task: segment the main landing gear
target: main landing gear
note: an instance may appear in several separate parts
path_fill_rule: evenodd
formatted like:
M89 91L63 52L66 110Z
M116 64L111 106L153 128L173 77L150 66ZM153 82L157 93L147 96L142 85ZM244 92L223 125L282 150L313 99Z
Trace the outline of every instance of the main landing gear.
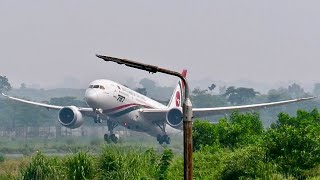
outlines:
M170 144L171 140L169 136L167 135L165 129L166 125L167 124L163 122L161 126L159 123L155 122L156 125L158 125L158 127L162 130L163 134L164 135L158 134L157 137L157 141L160 142L158 143L162 145L163 143Z
M113 133L113 129L117 126L116 124L108 120L107 121L108 130L110 131L110 135L108 134L104 134L104 140L109 143L111 142L116 143L118 143L119 139L119 137L115 134Z
M165 144L170 144L171 140L169 136L165 134L166 135L159 135L157 136L157 140L159 143L160 144L167 143Z

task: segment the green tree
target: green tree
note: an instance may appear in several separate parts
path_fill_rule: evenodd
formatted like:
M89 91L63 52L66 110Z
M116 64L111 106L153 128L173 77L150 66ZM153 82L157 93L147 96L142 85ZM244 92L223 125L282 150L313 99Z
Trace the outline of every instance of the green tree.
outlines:
M255 89L251 88L246 88L242 87L236 88L233 86L227 88L225 93L222 95L228 98L228 101L232 104L242 104L248 102L248 100L253 98L257 95L255 94L259 94L260 93L253 90Z
M284 173L288 175L293 175L299 178L305 178L303 174L304 171L313 168L320 163L320 126L319 124L320 120L320 116L319 112L315 109L309 113L305 111L301 110L297 110L297 116L293 117L285 113L279 113L278 119L275 123L271 125L271 128L267 131L264 142L264 145L267 150L267 157L269 161L274 162L279 165L279 170Z
M195 151L198 150L199 150L204 146L212 146L217 145L219 144L218 139L218 134L216 129L217 127L216 125L212 124L208 121L204 121L196 120L193 124L193 131L192 135L193 141L193 147Z
M295 83L292 83L294 84L288 86L288 91L291 96L291 98L296 98L304 96L306 93L305 93L303 88L299 85Z
M10 91L12 88L10 83L9 82L7 77L5 76L0 76L0 92L2 93L8 91Z
M287 100L285 99L290 99L290 95L286 88L281 88L277 89L272 89L268 91L268 93L267 97L270 102L276 101Z
M234 111L230 116L229 121L227 118L223 118L219 121L218 126L219 142L222 147L236 148L237 147L245 146L249 144L254 144L259 142L262 134L263 132L263 127L258 113L246 113L242 114L237 111Z
M227 100L222 96L209 94L205 93L207 94L203 94L193 95L191 96L191 100L194 107L203 108L213 107L217 107L226 106L227 104Z
M211 84L208 88L211 92L216 88L216 85L215 84Z
M192 95L193 94L197 96L198 95L202 95L207 94L207 91L209 90L201 90L198 86L196 89L195 87L192 91Z
M193 142L194 150L198 150L202 147L209 146L213 146L231 148L233 149L251 144L258 144L261 140L262 135L263 131L263 127L258 113L246 113L242 114L236 111L231 114L229 119L227 118L221 118L218 124L213 124L206 121L195 121L193 125Z

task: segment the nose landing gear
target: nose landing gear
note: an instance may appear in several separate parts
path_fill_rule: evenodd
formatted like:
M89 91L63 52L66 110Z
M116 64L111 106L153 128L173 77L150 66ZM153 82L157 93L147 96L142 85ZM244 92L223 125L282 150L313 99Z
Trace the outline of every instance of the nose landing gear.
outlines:
M96 117L94 119L94 123L102 123L102 120L100 116L101 113L102 115L103 111L100 107L99 109L94 109L95 113L96 113Z

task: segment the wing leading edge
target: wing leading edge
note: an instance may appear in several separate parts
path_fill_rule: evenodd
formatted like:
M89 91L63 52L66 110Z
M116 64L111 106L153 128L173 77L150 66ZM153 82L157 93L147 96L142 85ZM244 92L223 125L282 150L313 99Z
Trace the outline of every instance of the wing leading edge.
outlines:
M283 101L255 104L248 105L234 106L224 107L204 108L193 108L193 114L194 118L198 118L207 116L223 114L231 113L231 112L236 110L239 111L247 111L261 109L269 107L278 106L287 104L292 103L309 100L316 98L317 97L307 97L305 98L301 98ZM140 112L145 116L150 117L152 116L161 117L161 116L165 118L166 114L170 109L169 108L161 109L148 109L144 108L146 109L141 109Z
M48 109L52 109L59 110L63 108L65 106L49 105L51 104L42 103L26 100L13 97L6 95L2 93L3 96L12 100L17 101L24 103L33 105L46 108ZM93 112L92 108L77 107L80 112Z

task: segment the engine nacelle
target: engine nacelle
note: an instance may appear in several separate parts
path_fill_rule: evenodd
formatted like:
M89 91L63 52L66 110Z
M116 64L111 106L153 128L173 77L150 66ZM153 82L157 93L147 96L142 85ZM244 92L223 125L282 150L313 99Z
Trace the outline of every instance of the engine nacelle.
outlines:
M178 128L182 125L183 120L183 116L182 111L178 108L173 108L171 109L167 112L166 117L167 122L171 127Z
M60 110L58 116L59 122L64 126L68 128L73 129L80 127L83 123L82 113L74 106L67 106L69 107L65 107Z

